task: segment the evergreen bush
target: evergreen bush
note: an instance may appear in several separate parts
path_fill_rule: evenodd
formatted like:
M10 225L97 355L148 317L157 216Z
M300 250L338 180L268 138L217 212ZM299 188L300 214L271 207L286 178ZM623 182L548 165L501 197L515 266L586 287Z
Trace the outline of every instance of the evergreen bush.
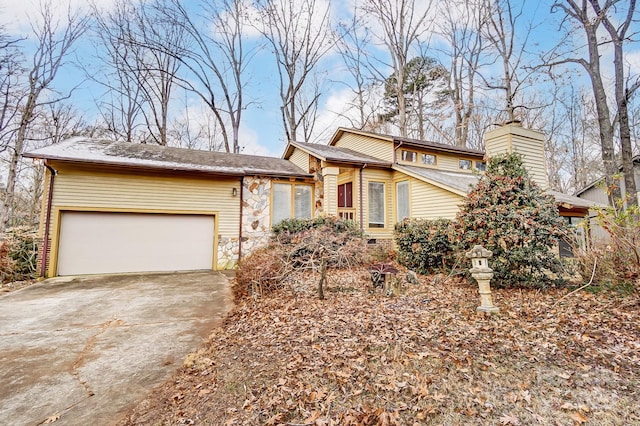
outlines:
M543 288L553 284L562 284L563 268L555 249L559 239L567 233L566 224L561 220L554 197L544 194L541 188L529 178L520 154L508 154L493 157L489 162L485 173L464 201L455 223L458 249L464 252L479 244L492 251L493 256L489 263L495 274L491 284L500 287L524 287Z
M447 219L428 220L416 219L408 220L408 219L395 225L394 236L398 252L398 263L420 274L429 274L450 269L454 266L455 246L451 233L453 228L451 220Z

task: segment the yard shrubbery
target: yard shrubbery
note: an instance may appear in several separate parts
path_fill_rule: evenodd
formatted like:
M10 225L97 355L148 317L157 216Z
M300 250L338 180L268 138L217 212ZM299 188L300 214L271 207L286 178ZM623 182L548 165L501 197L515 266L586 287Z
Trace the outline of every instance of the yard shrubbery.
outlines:
M291 279L294 272L309 270L319 273L318 294L320 298L324 297L323 288L326 278L326 269L331 268L347 268L364 264L367 250L364 235L355 222L326 217L311 219L289 219L281 222L273 227L273 234L267 246L252 252L240 262L234 290L236 297L242 297L252 293L269 292L285 284Z
M592 245L586 250L575 250L578 254L578 263L581 268L580 273L586 277L593 275L595 289L609 288L624 292L640 290L640 208L636 206L630 206L626 209L622 209L620 204L617 209L611 207L598 209L595 222L607 232L609 238L607 242L599 241Z
M447 219L427 220L418 219L414 220L405 220L395 226L395 239L398 249L398 262L420 274L429 274L440 271L446 271L454 267L456 246L452 234L452 221Z
M566 234L565 226L560 217L553 197L543 194L542 190L530 179L519 155L511 154L493 157L487 167L486 172L465 199L455 221L413 221L397 225L395 236L399 251L398 257L402 264L422 273L428 273L452 267L455 256L461 256L478 243L494 253L490 263L494 271L493 285L497 287L530 287L539 288L561 283L563 267L554 250L558 240Z
M36 270L38 246L37 234L34 230L24 227L17 227L8 230L5 234L4 240L0 241L0 279L2 283L27 280L35 278L36 274Z

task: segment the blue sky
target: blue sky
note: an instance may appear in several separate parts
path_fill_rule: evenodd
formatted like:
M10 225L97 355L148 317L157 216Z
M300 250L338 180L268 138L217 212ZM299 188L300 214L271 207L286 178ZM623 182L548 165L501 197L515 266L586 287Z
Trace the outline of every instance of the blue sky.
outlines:
M251 104L244 113L240 139L245 153L280 156L284 150L285 144L280 111L280 101L278 91L278 76L273 55L267 46L264 46L253 60L245 79L248 83L245 93ZM322 63L322 70L328 80L325 84L316 126L318 134L313 142L326 142L337 126L348 125L346 121L340 119L335 112L349 101L350 91L345 83L349 82L349 77L338 55L334 53L327 56ZM96 115L96 100L102 92L102 88L84 77L84 72L69 62L55 83L62 92L79 85L72 98L75 108L83 113L87 122L92 122ZM10 32L24 36L29 36L28 14L35 15L38 9L38 0L3 0L0 10L0 20ZM553 44L558 36L557 27L557 16L547 14L551 4L548 0L527 2L526 16L539 23L531 42L536 44L535 48ZM78 45L76 57L79 62L89 65L93 63L93 48L86 40ZM197 116L202 107L194 96L186 101L190 108L190 116ZM86 5L85 0L71 0L72 9ZM384 62L386 55L383 49L374 49L375 54ZM347 3L340 3L343 9L340 13L351 9L351 3L358 0L351 0ZM110 0L100 0L96 2L103 7L109 7ZM630 56L640 65L640 56L637 52ZM183 108L185 100L179 100L176 108ZM431 39L432 45L437 45L438 41L437 37ZM437 54L433 48L429 53ZM176 90L176 96L182 91Z

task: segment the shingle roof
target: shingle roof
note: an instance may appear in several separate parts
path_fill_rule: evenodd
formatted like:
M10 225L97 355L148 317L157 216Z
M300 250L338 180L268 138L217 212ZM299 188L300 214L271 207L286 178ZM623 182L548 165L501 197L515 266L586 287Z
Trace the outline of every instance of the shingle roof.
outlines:
M99 164L130 167L200 172L213 174L241 176L246 175L256 175L294 177L310 177L310 175L289 161L278 158L195 150L163 146L88 139L77 137L65 141L26 153L24 157L84 163Z
M290 145L298 148L326 161L350 163L351 164L359 164L376 165L390 167L391 163L383 161L378 158L364 154L358 152L350 149L320 144L307 143L292 141ZM285 153L285 157L291 154L287 151Z
M416 175L425 179L465 193L469 192L471 186L476 184L481 176L462 172L447 171L429 168L403 165L395 165L394 168L399 171L405 171L410 173L408 174Z
M331 138L330 145L334 144L340 137L344 133L352 133L392 142L442 151L458 153L473 156L481 157L485 155L484 151L467 148L464 148L453 145L410 138L370 132L361 130L344 128L339 128Z
M598 203L566 194L551 190L548 190L544 193L554 196L558 204L568 205L569 208L573 207L584 208L605 207Z
M406 171L415 176L421 177L431 182L466 193L479 181L480 176L473 174L433 169L420 167L400 165L395 165L394 168L399 171ZM582 208L586 209L601 206L600 204L556 191L552 190L547 190L543 193L553 196L558 204L563 205L569 209L578 208Z

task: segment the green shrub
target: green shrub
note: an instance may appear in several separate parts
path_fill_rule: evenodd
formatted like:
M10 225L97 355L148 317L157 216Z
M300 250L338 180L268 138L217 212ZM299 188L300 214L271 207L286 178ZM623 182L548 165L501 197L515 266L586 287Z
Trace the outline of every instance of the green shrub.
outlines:
M440 271L445 271L453 267L453 261L455 253L455 245L452 241L452 221L447 219L428 220L414 219L401 222L395 225L394 237L398 250L398 263L421 274L429 274Z
M521 156L517 154L494 156L489 162L486 172L464 201L455 223L458 247L464 252L479 244L492 251L493 256L489 263L494 272L492 284L498 287L524 287L543 288L553 284L562 284L563 267L555 251L556 244L567 232L565 223L561 220L554 198L543 193L540 187L531 181L523 164Z
M283 220L272 227L273 238L281 241L285 241L289 238L293 237L302 232L311 229L319 228L325 226L330 228L336 233L346 233L352 237L363 237L364 233L360 230L357 222L349 220L343 220L335 217L327 216L322 216L311 219L303 218L295 218Z

